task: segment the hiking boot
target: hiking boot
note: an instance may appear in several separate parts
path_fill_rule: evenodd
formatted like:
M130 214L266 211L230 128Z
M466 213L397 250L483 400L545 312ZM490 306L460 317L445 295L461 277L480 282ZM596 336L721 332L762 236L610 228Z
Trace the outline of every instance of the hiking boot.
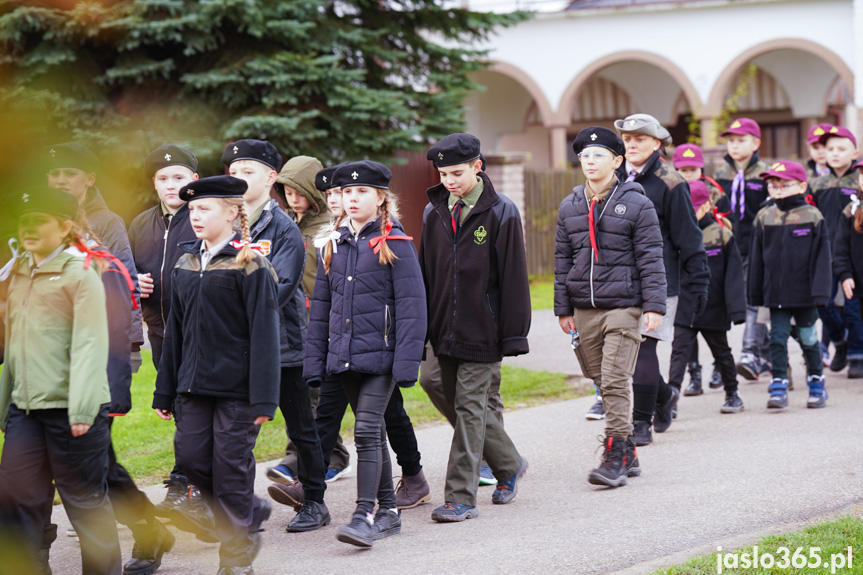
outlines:
M838 372L844 369L849 364L848 355L848 345L847 340L839 343L835 344L835 351L832 359L829 365L829 369L834 372Z
M273 467L268 468L266 472L266 477L274 482L286 485L293 485L296 481L296 477L287 466L282 465L278 465Z
M849 365L847 375L848 379L856 379L863 378L863 359L849 359Z
M690 387L697 385L697 389L701 389L702 385L702 369L700 364L696 361L694 362L689 362L688 367L690 378Z
M591 406L587 413L585 415L586 420L601 420L605 418L605 412L603 402L601 396L597 395L596 400Z
M738 374L748 381L757 381L760 373L760 366L753 360L748 359L736 364L736 370Z
M325 483L331 483L337 480L348 476L352 471L352 467L349 465L342 469L328 468L325 478Z
M302 507L298 513L288 524L286 531L291 533L298 532L307 532L316 530L331 523L331 517L325 503L308 500L302 503Z
M825 407L828 396L825 387L825 379L823 375L812 375L808 377L807 385L809 388L809 395L807 401L807 408L820 408Z
M495 485L497 484L497 480L494 476L493 472L490 466L486 465L481 465L480 469L479 478L479 486Z
M374 539L377 540L400 533L402 524L400 510L396 509L380 509L379 507L374 519Z
M435 509L432 514L432 520L439 522L460 522L478 516L478 510L475 506L471 506L452 502L446 502L445 504Z
M720 372L716 364L714 364L712 373L709 382L709 389L717 389L723 387L722 377Z
M787 379L774 378L768 389L770 397L766 406L770 409L778 409L787 407L788 403L787 391L788 383Z
M267 488L268 493L273 500L281 504L292 507L297 513L301 510L304 500L304 490L301 482L297 481L290 485L285 485L277 483L272 484Z
M123 566L123 575L151 575L160 567L163 554L171 550L175 542L175 538L164 526L160 521L153 519L150 525L156 530L150 541L140 541L136 540L133 546L131 557Z
M604 450L601 463L599 467L594 469L590 472L588 480L590 484L617 487L626 485L627 481L627 477L626 450L625 441L619 438L607 437L603 440Z
M430 488L421 469L416 475L410 476L403 476L399 481L396 488L396 501L398 509L409 509L414 508L430 500Z
M680 390L675 386L669 386L671 392L669 398L663 403L656 405L653 420L653 430L658 433L664 433L671 425L673 421L673 412L676 406L680 396Z
M214 543L219 541L215 528L214 517L212 512L201 496L197 488L191 487L190 491L192 495L174 507L170 512L170 518L172 522L178 529L195 534L196 538L202 541Z
M177 506L180 502L188 497L189 487L189 483L176 476L171 476L168 480L162 481L168 490L163 501L155 505L157 516L168 518L170 510Z
M704 392L702 388L701 381L700 379L696 381L697 380L692 379L687 387L683 392L683 396L695 396L702 395Z
M516 473L506 480L498 482L495 490L492 496L492 504L505 504L509 503L515 499L517 492L517 487L518 481L524 474L528 467L528 461L522 457Z
M339 529L337 536L339 541L351 544L360 547L371 548L374 542L375 536L374 520L372 514L368 512L365 516L360 514L354 514L351 522L346 526Z
M738 392L734 391L726 394L725 401L720 410L721 413L739 413L744 410L744 406L742 400L739 396Z
M644 446L649 445L652 441L651 422L640 420L633 420L633 432L632 437L636 446Z
M635 443L632 436L629 436L626 441L626 467L627 477L635 477L640 476L641 472Z

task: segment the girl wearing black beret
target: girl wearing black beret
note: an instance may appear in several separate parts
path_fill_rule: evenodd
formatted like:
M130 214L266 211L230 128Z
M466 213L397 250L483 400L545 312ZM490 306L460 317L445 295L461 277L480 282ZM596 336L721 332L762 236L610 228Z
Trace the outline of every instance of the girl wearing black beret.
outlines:
M323 265L319 266L310 311L310 320L303 375L311 381L321 381L329 374L338 374L356 417L355 438L358 456L357 475L357 505L351 523L339 529L338 540L362 547L371 547L374 540L400 532L401 520L393 487L384 420L384 413L395 385L410 386L416 382L427 327L425 293L415 247L391 219L390 170L377 162L364 161L345 164L334 172L334 184L342 189L344 211L335 224L338 235L324 246L322 252Z

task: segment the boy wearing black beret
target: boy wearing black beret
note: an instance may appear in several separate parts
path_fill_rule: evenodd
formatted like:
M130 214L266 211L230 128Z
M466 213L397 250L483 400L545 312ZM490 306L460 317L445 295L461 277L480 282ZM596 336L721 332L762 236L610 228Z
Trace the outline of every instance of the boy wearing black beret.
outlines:
M655 208L638 182L619 182L615 172L623 163L624 145L613 131L600 127L590 127L580 131L573 145L587 180L586 184L575 188L561 203L558 215L555 255L555 313L564 332L572 335L577 358L585 376L594 380L602 396L606 413L606 434L602 464L588 475L591 484L615 487L625 485L628 477L641 473L632 434L630 379L633 375L641 341L642 312L645 331L650 332L659 327L666 309L666 283L661 234Z
M427 294L428 312L428 338L440 364L443 387L448 397L453 397L456 416L455 431L448 465L444 504L433 511L432 519L443 522L461 521L477 516L476 499L481 459L484 454L498 481L491 502L498 504L509 503L515 498L519 479L527 469L527 462L520 454L498 420L489 413L488 394L493 375L503 357L528 353L527 334L530 326L531 312L522 225L518 210L511 200L497 193L487 175L481 171L480 140L469 134L451 134L429 149L427 157L439 171L442 182L426 191L430 202L425 208L419 256Z

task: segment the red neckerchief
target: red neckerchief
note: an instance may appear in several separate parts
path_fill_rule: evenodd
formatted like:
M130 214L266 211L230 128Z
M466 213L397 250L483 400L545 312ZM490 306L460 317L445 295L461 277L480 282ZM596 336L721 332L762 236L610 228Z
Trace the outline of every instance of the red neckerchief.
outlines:
M270 241L265 241L252 243L235 240L230 241L231 246L240 251L244 246L244 245L248 245L252 250L256 251L261 254L267 256L270 252Z
M596 203L596 199L595 196L589 207L588 221L589 223L589 235L590 239L591 247L595 255L596 263L599 263L598 250L595 234L594 211L594 207Z
M723 219L731 213L729 212L719 212L718 207L714 206L713 209L713 213L714 217L719 225L723 228L725 227Z
M86 254L84 265L84 269L89 269L93 257L99 258L116 265L119 270L110 270L121 274L125 280L130 292L130 297L133 305L133 309L139 309L139 305L134 293L134 284L127 268L120 260L107 251L101 249L93 250L82 242L72 244L73 247Z
M391 222L388 222L383 234L370 239L369 244L373 249L373 254L378 254L384 241L391 239L413 240L412 236L402 236L390 235L393 226Z

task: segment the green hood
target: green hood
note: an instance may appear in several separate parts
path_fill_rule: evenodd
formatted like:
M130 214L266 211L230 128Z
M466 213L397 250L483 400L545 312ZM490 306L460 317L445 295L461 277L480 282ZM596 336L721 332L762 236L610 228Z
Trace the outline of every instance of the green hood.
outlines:
M302 194L311 204L310 213L305 217L324 215L329 218L329 211L324 194L315 188L315 176L323 167L318 159L307 156L297 156L289 159L278 175L276 182L289 186ZM287 206L286 211L295 218L293 211Z

